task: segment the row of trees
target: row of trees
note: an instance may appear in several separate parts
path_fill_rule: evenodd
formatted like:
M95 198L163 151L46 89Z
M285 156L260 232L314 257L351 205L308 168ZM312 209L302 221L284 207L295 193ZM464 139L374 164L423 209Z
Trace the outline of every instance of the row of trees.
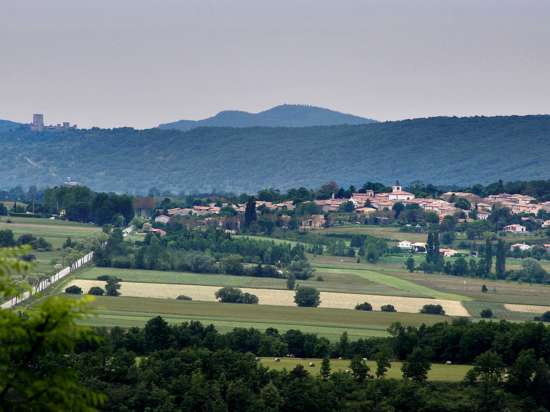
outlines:
M519 280L536 283L544 283L550 281L549 275L536 259L528 258L522 260L522 268L519 270L510 271L506 269L506 261L508 252L508 248L504 240L498 238L496 245L488 236L483 246L478 248L479 254L478 259L472 258L468 261L462 256L451 260L446 261L440 251L439 232L429 231L426 246L426 260L417 268L427 273L440 272L457 276L470 276L484 278L506 279ZM405 265L409 271L413 272L416 268L414 258L411 256L406 260Z
M307 279L312 275L313 269L306 259L304 246L299 243L295 244L235 237L216 229L203 230L189 230L182 226L168 229L168 234L161 238L155 234L148 234L143 242L124 242L120 229L114 229L109 239L106 247L96 251L95 259L97 266L111 266L125 268L185 271L200 273L223 273L240 276L274 277L279 278L292 274L297 279Z
M122 226L129 223L134 216L132 197L125 195L120 195L113 193L97 193L84 186L61 186L45 189L43 199L43 205L46 211L50 213L60 214L64 211L66 219L82 222L92 222L98 225L111 224L118 226Z

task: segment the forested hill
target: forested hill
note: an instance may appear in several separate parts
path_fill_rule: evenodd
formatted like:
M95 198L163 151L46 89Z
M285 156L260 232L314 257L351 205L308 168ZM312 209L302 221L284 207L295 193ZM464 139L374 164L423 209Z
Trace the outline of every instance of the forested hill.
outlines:
M317 126L366 124L376 122L373 120L314 106L285 104L257 113L252 113L241 111L223 111L212 117L198 121L188 120L182 120L171 123L161 124L158 128L167 129L189 130L198 127L300 127Z
M265 187L287 188L301 186L318 186L332 179L343 185L360 184L368 180L390 183L398 179L404 183L418 180L438 184L463 184L492 182L500 179L507 180L550 179L550 116L509 117L437 118L420 119L363 125L297 128L200 128L185 132L166 130L100 129L36 133L24 129L0 133L0 187L11 187L17 184L42 186L61 184L69 177L97 190L134 191L144 192L153 187L178 191L220 190L252 192Z
M0 119L0 132L12 130L18 128L22 126L21 124L7 120L4 120Z

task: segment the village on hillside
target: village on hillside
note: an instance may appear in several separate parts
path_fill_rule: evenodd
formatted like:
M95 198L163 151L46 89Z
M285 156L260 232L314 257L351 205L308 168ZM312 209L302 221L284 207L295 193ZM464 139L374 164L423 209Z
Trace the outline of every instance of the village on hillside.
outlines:
M499 221L498 231L504 234L525 234L550 228L550 201L538 202L536 198L528 195L502 193L483 197L467 192L446 192L437 197L418 197L396 182L388 192L377 192L370 190L352 192L349 196L338 196L335 192L328 198L298 203L288 200L277 202L262 200L254 200L255 210L274 227L286 230L290 229L302 232L316 231L342 224L359 224L388 225L397 223L402 226L403 231L422 231L426 223L441 223L451 220L455 224L464 224L487 221L495 211L502 210L506 219ZM163 226L175 221L188 227L207 226L220 228L231 234L240 234L248 203L231 203L222 198L186 207L165 207L158 205L153 197L136 197L133 202L137 214L150 220L143 225L143 230L157 233L162 236L166 233ZM396 245L400 250L418 253L426 253L426 242L414 242L403 240ZM523 242L510 244L510 249L522 252L529 251L533 246ZM457 254L457 250L450 248L441 248L441 253L448 258ZM402 211L413 211L407 219L398 219ZM544 242L542 246L550 252L550 244ZM417 212L423 213L420 218Z

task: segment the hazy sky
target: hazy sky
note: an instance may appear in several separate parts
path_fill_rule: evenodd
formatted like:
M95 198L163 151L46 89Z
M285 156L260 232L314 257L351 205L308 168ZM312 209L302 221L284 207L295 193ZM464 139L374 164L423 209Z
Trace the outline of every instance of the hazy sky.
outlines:
M169 120L204 118L224 109L258 111L282 103L306 103L382 120L443 115L477 115L550 113L550 0L378 0L278 0L274 1L248 0L0 0L0 118L29 122L33 112L44 112L47 124L67 120L82 126L119 126L150 127Z

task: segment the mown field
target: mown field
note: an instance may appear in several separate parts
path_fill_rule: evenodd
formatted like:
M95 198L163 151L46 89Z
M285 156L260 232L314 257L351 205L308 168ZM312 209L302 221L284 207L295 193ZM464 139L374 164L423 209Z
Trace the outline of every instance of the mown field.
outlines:
M54 220L43 218L1 217L0 220L0 230L10 229L16 238L23 234L31 234L37 237L44 237L52 246L52 250L43 252L39 251L31 251L36 257L35 265L30 275L40 275L52 273L56 263L64 264L64 259L61 247L69 236L74 240L80 240L86 238L95 237L101 235L101 228L93 225L59 220Z
M286 369L290 371L299 364L304 366L312 375L319 375L322 359L312 358L308 359L296 358L282 358L278 361L270 357L263 357L259 359L263 365L271 369L280 370ZM472 367L468 365L456 365L432 364L431 368L428 374L428 379L432 381L440 381L455 382L462 381L467 373ZM342 371L349 370L350 361L342 359L330 359L331 372ZM396 379L402 379L402 362L391 362L391 368L386 372L386 377ZM374 374L376 367L375 361L367 361L371 374ZM311 362L315 366L309 366Z
M220 274L201 274L185 272L177 272L133 269L103 268L92 268L79 274L80 279L95 279L100 275L109 275L116 276L124 281L135 282L189 284L210 286L215 285L220 285L238 287L280 289L286 289L286 279L252 277L246 276L236 276ZM365 277L359 276L354 273L347 273L339 272L333 273L319 270L312 278L306 281L301 280L297 283L306 286L312 286L321 291L385 295L424 297L416 293L410 292L372 281ZM319 275L323 276L321 280L316 280Z
M419 313L423 306L429 304L438 304L442 306L445 313L451 316L470 316L459 301L436 299L376 295L367 295L350 293L330 292L320 292L320 308L354 309L356 305L368 302L372 305L373 310L380 311L383 305L392 304L398 312L413 313ZM175 299L181 295L190 297L194 300L216 302L216 292L223 287L223 284L212 286L176 284L121 282L119 292L124 296L151 298ZM296 292L291 290L275 289L243 288L242 291L257 296L260 305L290 306L296 306L294 297ZM104 287L106 282L98 280L92 280L74 279L69 284L80 287L85 293L93 287Z
M393 322L400 322L405 325L418 326L422 324L433 324L450 318L441 316L417 314L351 311L343 309L307 308L261 305L223 304L214 302L182 301L163 299L128 297L121 296L117 297L97 297L92 304L95 314L82 322L86 324L96 326L119 326L123 327L142 326L151 318L158 315L173 323L195 320L208 324L214 324L220 331L229 331L236 327L253 327L262 330L272 326L282 332L291 329L298 329L304 332L315 333L334 341L338 339L345 330L353 338L373 336L388 336L387 329Z

